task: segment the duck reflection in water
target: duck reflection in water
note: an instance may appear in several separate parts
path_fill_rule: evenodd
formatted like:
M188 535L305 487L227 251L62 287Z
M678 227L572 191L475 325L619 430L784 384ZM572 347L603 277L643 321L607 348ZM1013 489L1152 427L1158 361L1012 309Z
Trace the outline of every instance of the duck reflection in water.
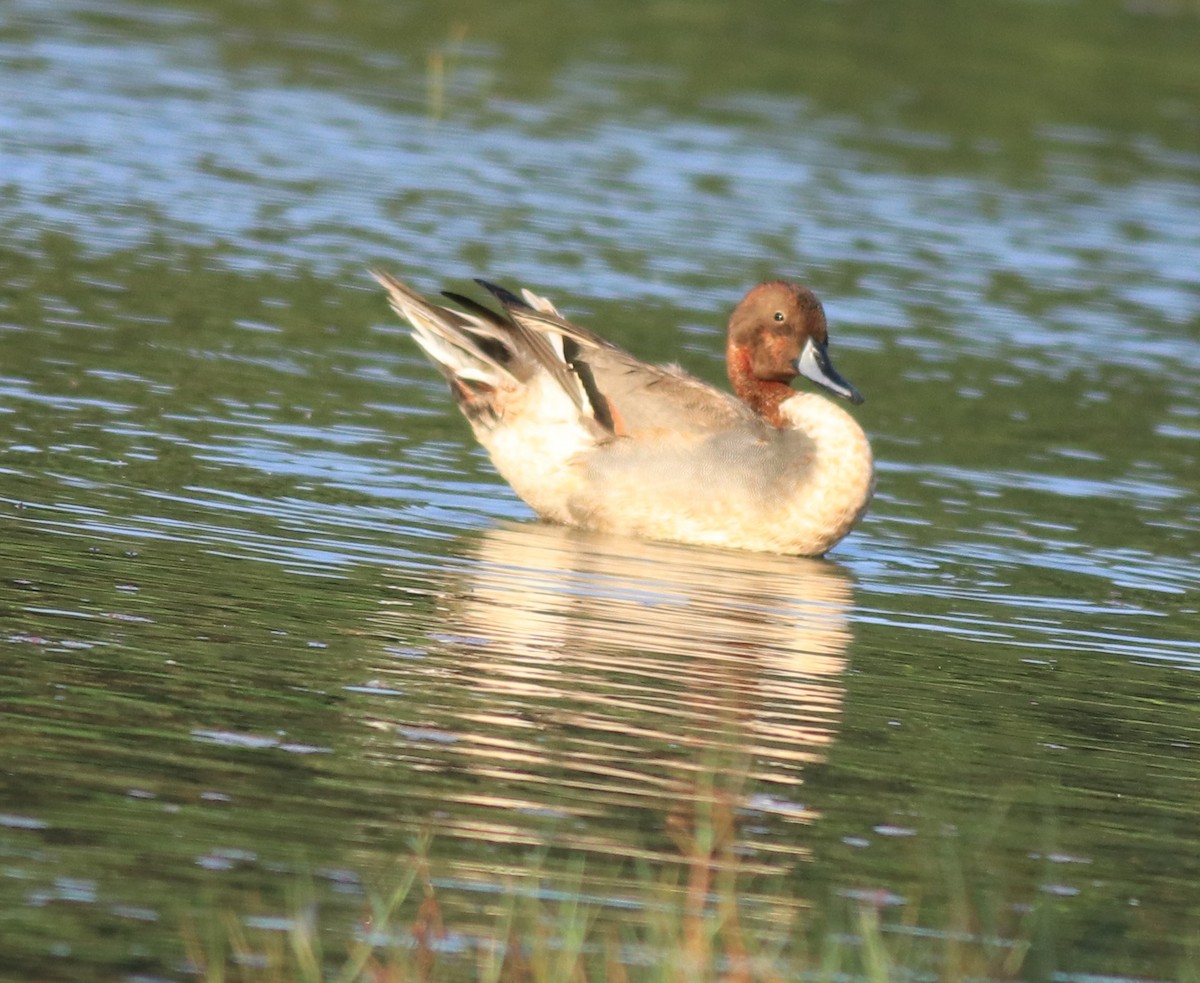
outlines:
M379 627L422 652L390 670L407 699L380 706L374 752L395 757L419 771L436 772L437 803L456 835L514 842L544 842L535 816L576 817L586 829L571 842L599 852L626 853L630 808L664 812L691 794L704 770L740 768L748 806L770 824L810 823L817 816L798 793L806 765L822 760L835 735L841 713L851 591L843 571L827 562L642 542L550 526L513 524L487 530L462 574L433 590L399 574L400 597L381 612ZM432 596L435 611L414 640L414 594ZM805 853L800 842L773 844L787 853ZM387 719L403 706L406 719Z

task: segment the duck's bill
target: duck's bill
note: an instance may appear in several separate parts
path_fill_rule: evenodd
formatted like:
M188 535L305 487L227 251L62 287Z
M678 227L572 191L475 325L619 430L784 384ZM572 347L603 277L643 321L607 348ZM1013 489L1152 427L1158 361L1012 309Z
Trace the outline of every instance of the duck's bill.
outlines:
M857 389L840 376L833 367L828 355L826 346L809 338L795 364L796 370L804 377L856 405L864 402L864 398Z

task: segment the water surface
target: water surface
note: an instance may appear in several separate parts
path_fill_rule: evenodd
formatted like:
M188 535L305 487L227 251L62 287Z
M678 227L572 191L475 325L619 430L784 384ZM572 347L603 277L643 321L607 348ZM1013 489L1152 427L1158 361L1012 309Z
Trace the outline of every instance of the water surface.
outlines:
M1200 717L1200 496L1200 61L1200 18L1191 4L839 4L611 5L601 14L557 5L315 6L22 0L0 16L0 439L0 976L15 979L187 979L179 927L198 907L285 916L297 877L313 876L332 930L351 925L417 833L431 831L436 871L464 934L489 918L507 872L586 862L598 884L621 890L633 862L675 863L672 817L715 777L737 789L740 840L760 898L870 899L889 924L946 928L956 873L1013 927L1034 910L1041 926L1024 977L1177 979L1200 930ZM879 494L863 526L822 562L641 544L542 527L497 477L364 270L388 267L423 289L463 288L473 274L531 287L647 359L672 360L719 383L722 321L745 287L766 275L804 278L826 301L838 366L869 398L857 412L879 457Z

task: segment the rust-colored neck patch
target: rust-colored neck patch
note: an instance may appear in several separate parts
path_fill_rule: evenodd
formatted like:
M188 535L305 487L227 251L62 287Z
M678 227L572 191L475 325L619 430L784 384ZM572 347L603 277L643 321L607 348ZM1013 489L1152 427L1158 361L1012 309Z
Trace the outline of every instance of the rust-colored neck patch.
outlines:
M753 410L774 426L782 427L786 424L779 409L783 401L794 395L795 391L786 383L758 378L753 369L750 350L731 341L727 349L727 368L734 393Z

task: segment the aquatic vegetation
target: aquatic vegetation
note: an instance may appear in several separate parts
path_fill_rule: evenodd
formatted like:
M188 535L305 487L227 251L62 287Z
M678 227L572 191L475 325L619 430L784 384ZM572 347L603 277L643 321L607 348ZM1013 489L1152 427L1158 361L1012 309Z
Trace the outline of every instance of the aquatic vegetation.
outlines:
M1003 938L984 917L985 906L974 907L952 862L944 866L953 901L935 926L920 925L917 906L894 906L885 891L829 898L820 907L784 890L764 895L738 830L738 793L708 786L667 817L667 832L680 853L675 863L632 862L630 876L615 887L612 874L594 878L581 856L554 872L510 877L498 888L490 922L469 916L458 925L444 899L461 888L451 880L439 880L428 834L416 842L389 891L372 895L359 922L341 929L322 924L310 883L296 891L288 917L274 918L213 912L193 918L184 933L191 970L206 983L399 983L465 979L485 983L550 983L594 981L664 983L744 983L784 981L997 980L1018 979L1039 926L1036 905L1026 910L1022 938Z

